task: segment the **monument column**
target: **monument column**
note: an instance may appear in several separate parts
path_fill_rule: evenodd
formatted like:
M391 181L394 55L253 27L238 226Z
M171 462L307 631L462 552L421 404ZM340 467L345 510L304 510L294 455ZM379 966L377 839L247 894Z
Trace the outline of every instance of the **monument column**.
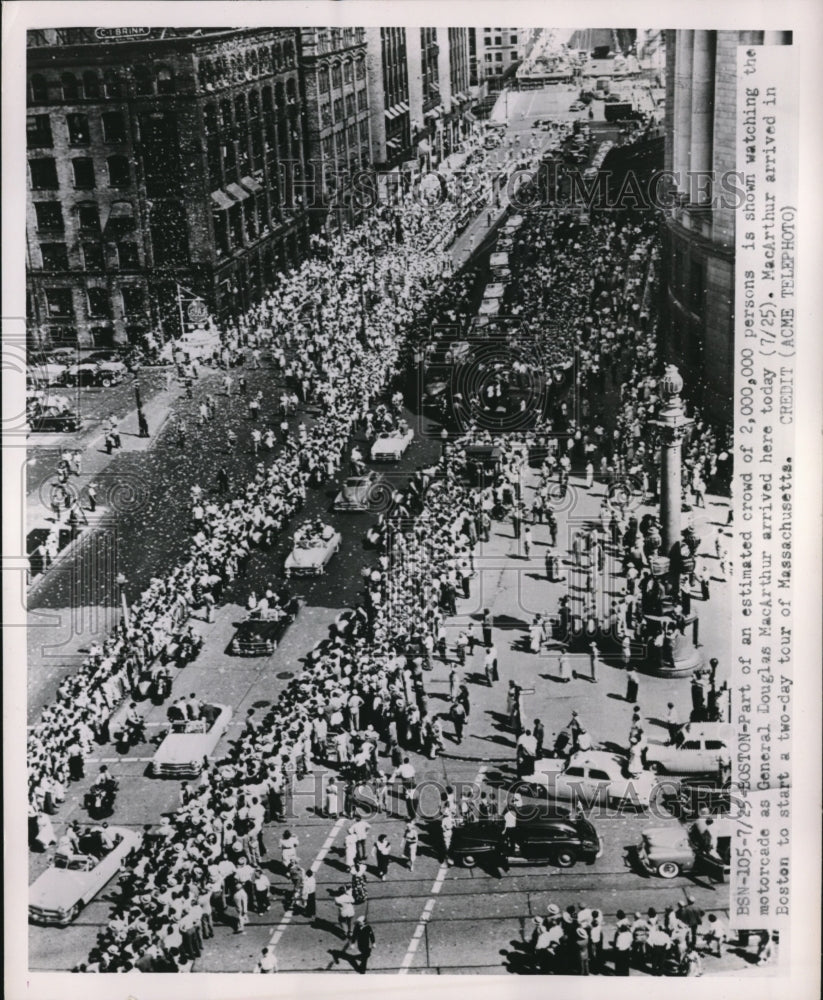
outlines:
M660 430L661 448L660 516L662 542L662 554L668 556L673 544L681 539L682 482L681 467L681 447L685 429L692 424L692 420L686 417L680 393L683 387L683 380L676 366L668 364L659 384L659 392L662 404L655 423Z

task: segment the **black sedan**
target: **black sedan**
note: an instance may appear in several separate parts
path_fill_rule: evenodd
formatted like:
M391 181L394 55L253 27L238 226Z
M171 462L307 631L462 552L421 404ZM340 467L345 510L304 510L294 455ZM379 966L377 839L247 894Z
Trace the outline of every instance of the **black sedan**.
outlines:
M494 862L504 856L510 862L522 862L528 864L553 864L563 868L570 868L580 861L591 864L602 854L603 848L601 840L592 824L584 819L556 813L519 818L508 840L504 836L503 819L485 819L469 822L455 828L451 846L451 855L455 861L468 868L474 867L480 859Z

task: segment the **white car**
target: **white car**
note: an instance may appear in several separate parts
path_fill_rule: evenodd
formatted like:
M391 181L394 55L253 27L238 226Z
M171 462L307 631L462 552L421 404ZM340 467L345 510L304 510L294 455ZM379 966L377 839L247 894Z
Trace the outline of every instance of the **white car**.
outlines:
M67 926L77 915L119 871L123 861L130 851L142 842L142 833L122 827L108 827L109 831L116 839L114 848L101 859L89 854L74 854L56 853L51 864L29 888L29 918L32 923L49 926Z
M414 437L414 430L410 428L402 433L398 430L380 433L371 448L370 456L372 461L399 461L411 443Z
M183 723L175 723L158 748L150 765L151 775L159 777L192 778L200 774L204 765L204 758L212 754L228 726L232 716L232 707L223 705L206 705L207 717L198 721L187 721Z
M646 771L634 779L625 774L625 762L621 757L605 751L589 750L576 752L566 761L559 759L543 759L536 761L534 774L524 778L526 782L546 793L549 799L562 800L576 800L579 806L585 808L591 804L614 805L621 803L645 808L649 805L656 783L655 776Z
M715 776L730 763L731 727L728 723L698 723L686 723L677 731L674 744L670 746L650 744L647 753L647 765L653 772L675 775L694 775Z
M287 579L294 575L321 575L325 572L325 568L340 546L342 538L340 533L329 528L328 532L314 537L307 542L295 545L285 562L285 575Z

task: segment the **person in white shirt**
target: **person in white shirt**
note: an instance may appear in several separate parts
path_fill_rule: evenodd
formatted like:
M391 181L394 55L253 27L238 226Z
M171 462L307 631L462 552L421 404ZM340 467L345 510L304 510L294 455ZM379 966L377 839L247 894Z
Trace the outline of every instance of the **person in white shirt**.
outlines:
M264 947L261 952L261 955L254 969L254 973L278 973L278 965L276 957L273 950L268 947Z

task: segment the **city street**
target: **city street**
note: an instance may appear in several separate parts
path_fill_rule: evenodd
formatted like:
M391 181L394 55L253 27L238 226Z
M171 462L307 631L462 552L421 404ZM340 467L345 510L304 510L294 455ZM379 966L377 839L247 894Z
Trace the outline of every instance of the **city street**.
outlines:
M49 495L63 448L78 449L83 470L67 479L86 520L77 537L29 584L27 702L29 731L49 715L60 686L90 665L110 680L123 708L138 687L118 689L121 647L152 663L170 634L178 651L181 606L203 649L183 667L170 663L173 692L161 702L138 701L146 736L126 751L110 740L89 741L90 753L68 751L66 731L45 750L85 768L65 784L66 797L54 810L38 799L37 777L30 781L30 833L47 812L55 836L45 851L29 853L29 884L49 867L52 848L76 824L91 823L84 799L104 764L120 785L108 824L145 834L139 881L148 872L150 890L137 906L161 901L142 940L145 957L177 915L213 890L207 881L239 843L271 880L271 904L262 913L231 896L226 912L215 911L214 934L195 948L187 938L193 973L254 972L265 947L275 953L280 972L362 971L343 934L336 891L351 884L351 845L345 845L353 814L370 822L365 897L355 907L374 930L369 971L395 974L536 974L533 932L552 907L600 910L608 962L592 971L619 975L611 946L623 918L690 905L730 922L729 886L703 872L677 870L673 878L644 872L632 854L649 827L681 832L680 821L654 801L649 808L593 807L587 815L602 843L593 863L530 863L520 852L508 869L479 856L477 865L455 863L444 848L440 822L452 792L492 796L502 815L516 790L527 808L552 809L539 789L519 784L516 753L521 736L506 694L513 681L521 690L523 731L541 720L547 754L573 720L631 783L647 770L631 771L639 719L650 751L672 742L672 711L683 723L694 708L691 673L650 668L652 635L637 628L633 647L622 655L616 615L631 572L641 565L647 586L669 585L671 574L658 570L661 541L635 552L654 536L668 481L648 487L648 469L664 446L653 427L663 399L677 398L680 390L670 368L662 379L648 345L655 343L652 318L641 302L656 280L659 237L613 220L539 215L544 259L528 265L536 272L518 287L524 253L512 231L504 279L512 315L503 318L496 336L508 353L520 345L503 320L549 346L543 371L514 366L510 358L485 366L474 361L476 399L491 413L495 389L501 409L533 378L541 388L536 432L506 431L493 444L473 425L464 440L449 421L468 400L447 387L443 399L455 409L440 420L423 389L429 358L409 333L415 362L388 372L393 381L366 399L350 399L374 375L361 362L395 346L379 339L390 326L378 306L393 303L402 319L392 321L398 342L425 318L429 331L478 312L498 234L513 214L507 191L494 203L472 203L474 216L463 231L445 235L444 290L427 268L411 266L405 241L429 235L422 224L405 236L399 211L376 212L356 244L338 243L368 269L376 302L368 305L361 274L328 296L339 309L328 332L323 267L304 269L315 311L284 319L299 332L279 365L272 356L275 344L251 332L294 308L294 299L239 323L241 360L226 391L226 368L202 365L189 393L170 367L147 368L110 390L74 390L73 403L87 421L78 433L31 435L28 457L26 535L47 532L54 524ZM712 493L684 508L677 495L677 541L682 526L692 528L703 586L676 573L676 586L688 589L701 665L716 657L711 694L730 679L730 498ZM587 167L602 140L629 137L629 129L605 122L604 101L570 112L581 86L505 91L491 119L505 124L502 148L506 167L526 152L536 164L549 151L564 156L560 138L534 125L541 120L592 125ZM118 963L118 921L132 902L115 877L64 928L29 926L29 967L35 971L73 970L95 960L98 938L116 942L96 971L129 971L135 955ZM306 521L329 525L341 538L327 568L317 576L294 575L289 589L300 610L268 654L240 656L231 648L253 601L285 580L296 531ZM391 521L378 545L366 541L385 509L367 492L366 510L342 512L333 509L360 449L368 458L372 410L393 434L414 430L409 447L396 462L367 462L385 486L402 495L413 483L403 523ZM229 707L232 717L216 746L208 748L202 785L199 778L154 777L151 765L171 726L170 706L183 695L210 706ZM332 761L324 731L315 754L313 724L363 731L372 696L388 722L375 751L379 773L393 777L384 808L375 803L370 783L347 786L349 768ZM595 614L598 643L574 643L555 633L533 652L536 616L559 619L567 601L573 618ZM287 830L296 835L298 863L317 875L316 915L292 905L294 871L280 842ZM732 935L717 957L703 953L705 975L737 974L758 961L753 937L751 950ZM417 712L442 725L442 744L428 756L397 723ZM248 523L259 526L270 511L295 510L268 545L257 538L248 555L237 555ZM159 601L168 619L142 618L130 633L129 610L150 604L145 592L171 578ZM452 466L474 446L495 457L470 485ZM660 113L643 81L616 81L616 88L648 115ZM539 433L557 439L559 468L527 459ZM421 840L412 871L404 854L404 830L415 800ZM490 613L500 677L489 681L484 665L484 616ZM280 394L298 384L308 400L289 415L287 436L281 427ZM259 840L242 827L239 807L267 802ZM192 707L178 739L204 735L214 719ZM524 513L551 487L557 541L543 518ZM647 612L639 596L636 622L670 616L685 637L688 609ZM305 504L293 499L327 458L339 462L336 475L306 488ZM301 369L307 338L315 334L331 358L327 369L314 357ZM621 506L613 491L643 469L647 482ZM381 879L372 847L381 833L390 839L388 871ZM602 257L595 266L580 245L603 225ZM192 490L225 507L196 522ZM119 418L123 447L105 448L104 419ZM330 643L342 612L358 608L349 634ZM464 734L454 725L458 684L466 684ZM448 306L430 314L427 295L458 289ZM474 124L469 153L483 155L484 126ZM286 774L281 817L274 816L275 779ZM481 511L493 510L488 540L476 539ZM150 436L138 436L136 400L142 399ZM328 810L329 779L340 780L339 809ZM415 774L401 772L391 726ZM466 323L458 336L483 341L484 327ZM559 332L564 307L571 302L580 316ZM284 452L295 467L266 480ZM464 664L456 649L461 632L473 638ZM202 805L202 828L186 812L191 799ZM436 208L418 213L441 236ZM544 275L556 267L567 285L555 289ZM434 654L424 658L415 645L431 635ZM632 694L625 663L640 667ZM305 444L304 454L283 446L285 437ZM459 340L448 345L452 379ZM604 564L581 548L584 533ZM651 975L650 967L636 962L631 975ZM434 646L442 611L444 647ZM314 753L306 774L292 766ZM549 579L549 556L556 555L558 575ZM163 852L178 852L174 863L157 862ZM677 440L676 490L680 489L680 444ZM270 448L252 433L271 431ZM215 406L211 417L201 415L207 399ZM119 873L128 882L134 858ZM349 344L345 366L337 343ZM417 554L432 543L430 562ZM260 394L259 415L248 402Z

